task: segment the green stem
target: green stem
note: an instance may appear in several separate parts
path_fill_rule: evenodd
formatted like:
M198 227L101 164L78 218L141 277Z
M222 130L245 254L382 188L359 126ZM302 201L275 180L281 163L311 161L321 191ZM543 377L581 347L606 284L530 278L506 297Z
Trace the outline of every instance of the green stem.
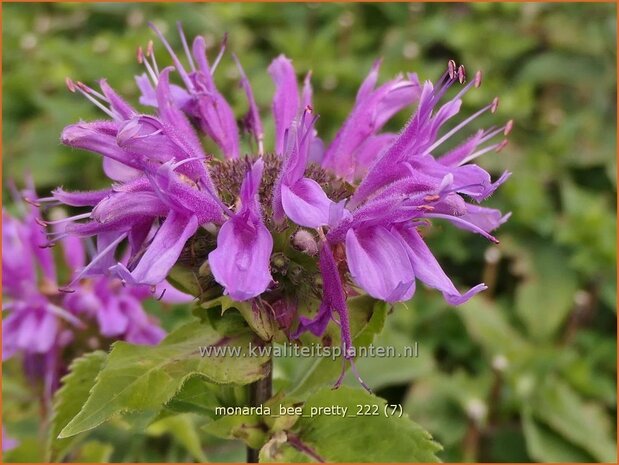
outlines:
M265 377L253 383L249 387L249 400L250 406L257 407L263 404L272 397L272 388L273 366L272 359L269 359L267 367L268 367L268 372ZM259 463L259 450L247 447L247 463Z

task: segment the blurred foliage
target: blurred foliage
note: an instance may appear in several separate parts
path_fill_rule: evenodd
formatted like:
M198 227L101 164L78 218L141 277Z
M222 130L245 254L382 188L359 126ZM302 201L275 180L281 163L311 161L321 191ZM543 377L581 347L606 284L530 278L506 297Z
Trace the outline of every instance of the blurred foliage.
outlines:
M377 56L384 56L383 80L401 71L416 71L422 79L437 79L449 58L484 72L484 84L465 98L464 111L469 113L498 95L502 98L497 118L516 120L508 147L498 155L488 154L481 163L496 174L506 168L514 174L489 203L514 215L499 231L500 245L488 247L482 238L436 224L429 239L442 264L462 287L485 281L491 289L459 309L447 308L439 294L420 288L412 302L396 306L375 344L405 345L417 340L421 354L415 359L359 360L358 368L380 395L392 403L402 402L411 418L429 430L445 448L438 456L444 461L615 461L616 411L616 4L425 4L4 4L3 9L3 177L20 181L30 171L42 195L59 184L76 190L105 186L98 156L62 148L58 138L64 124L102 117L95 107L65 89L65 76L91 83L103 76L132 102L138 98L132 76L142 72L135 59L135 49L154 37L145 22L152 19L178 45L173 24L180 19L188 35L204 34L213 54L225 32L229 32L229 47L242 61L264 115L268 114L273 87L265 67L280 52L292 58L299 75L312 69L320 133L328 141L351 108L357 88ZM203 450L210 460L243 460L242 447L193 433L194 418L187 414L153 424L146 430L129 434L126 419L118 419L89 438L72 458L78 461L168 461L203 460ZM43 457L37 436L37 409L20 386L23 381L11 370L4 376L4 425L22 444L5 456L8 461L40 461ZM245 105L234 66L228 56L216 73L219 86L241 116ZM282 359L276 366L276 382L283 386L305 367ZM169 329L190 316L176 310L161 315ZM409 115L401 113L391 125L399 128ZM158 62L167 64L169 58L159 50Z

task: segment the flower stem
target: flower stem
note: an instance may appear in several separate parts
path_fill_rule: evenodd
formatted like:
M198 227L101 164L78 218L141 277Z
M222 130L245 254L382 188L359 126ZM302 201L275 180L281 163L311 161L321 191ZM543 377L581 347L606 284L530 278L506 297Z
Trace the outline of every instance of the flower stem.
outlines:
M249 387L249 402L251 407L257 407L263 404L272 397L273 360L269 359L267 366L268 372L265 377L253 383ZM247 447L247 463L259 463L259 449L254 449Z

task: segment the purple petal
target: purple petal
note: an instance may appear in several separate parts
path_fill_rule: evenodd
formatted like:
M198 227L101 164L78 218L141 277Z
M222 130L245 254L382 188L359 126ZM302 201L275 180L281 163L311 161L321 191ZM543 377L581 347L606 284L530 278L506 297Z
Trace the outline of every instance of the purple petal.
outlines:
M146 218L143 220L134 222L128 234L128 240L130 247L129 253L132 258L139 254L153 228L154 218Z
M322 336L332 316L333 311L332 311L331 307L324 302L322 302L317 313L314 318L310 318L303 316L299 317L300 324L297 330L292 337L297 339L304 331L309 331L313 334L318 337Z
M249 107L246 117L244 119L245 125L249 133L253 135L259 147L259 151L262 151L262 144L264 133L262 124L257 104L256 103L251 85L239 61L235 55L232 55L235 61L241 77L240 84L244 90L248 101Z
M206 95L202 97L197 101L197 105L199 120L201 127L213 140L220 148L226 158L238 158L239 154L239 140L238 129L234 115L231 108L225 99L218 93L211 95Z
M292 221L301 226L315 228L329 224L330 216L330 210L333 204L316 181L307 178L303 178L290 187L286 185L282 185L282 202L283 208L286 214Z
M17 296L22 294L26 287L27 283L36 283L36 272L34 255L29 243L29 233L26 227L19 221L3 210L2 221L2 280L4 291L11 295Z
M197 36L193 44L193 54L200 70L192 74L197 94L194 96L195 108L194 113L198 118L202 128L215 142L221 149L226 158L237 158L239 154L239 138L238 129L232 108L222 95L218 91L213 80L212 73L206 55L206 45L203 37Z
M143 163L137 155L129 153L118 146L116 137L118 130L118 123L106 122L97 122L87 123L83 122L65 127L62 133L61 138L62 143L71 147L87 150L97 153L117 161L129 167L140 169Z
M346 359L350 359L349 350L352 346L352 340L346 303L346 296L343 288L339 271L329 244L324 242L320 244L320 261L319 265L323 282L323 294L320 308L314 319L300 317L300 325L296 332L295 337L307 330L318 336L323 333L334 311L338 315L343 349Z
M48 281L52 283L56 282L56 270L53 253L51 249L43 246L49 242L40 224L41 219L39 210L35 207L30 207L28 215L25 223L28 233L28 240L33 254L36 258L43 275ZM37 197L32 192L32 198Z
M186 215L196 215L199 224L214 222L220 223L223 219L222 209L218 200L210 191L199 190L196 186L189 185L175 170L175 166L171 161L160 166L152 177L152 182L156 190L159 199L165 203L168 207L176 210Z
M172 286L169 282L165 281L157 285L155 289L154 293L161 302L169 304L177 304L186 303L190 302L194 300L194 296L185 293L179 290ZM157 296L161 296L160 298Z
M322 214L315 211L310 212L310 216L323 215L322 220L328 221L329 206L332 204L318 185L313 181L303 178L311 151L316 146L316 142L321 142L315 136L314 124L316 119L308 108L293 122L287 133L286 147L283 154L284 161L273 190L273 216L276 222L280 222L284 220L283 192L286 185L289 204L292 213L296 208L302 206L303 202L308 201L313 204L313 209L317 208L325 210ZM295 198L300 195L300 199Z
M19 445L19 441L14 438L11 437L6 434L4 426L2 428L2 450L3 452L7 452L14 449Z
M139 301L129 295L125 294L118 299L119 305L124 315L126 315L128 323L125 332L124 339L129 342L136 344L154 345L161 341L166 335L165 331L161 328L153 321L148 317Z
M479 284L468 291L464 294L460 294L451 281L442 269L430 250L414 227L410 226L404 226L394 230L395 234L399 235L405 245L406 252L410 258L413 266L415 276L427 285L441 291L446 301L451 305L458 305L464 303L477 293L482 291L488 288L483 284Z
M370 71L360 86L357 93L356 98L357 101L361 101L369 98L374 90L377 83L381 64L382 64L382 58L378 58L372 65Z
M107 274L109 269L116 264L115 254L119 244L124 239L125 233L115 231L113 232L104 232L97 235L96 253L87 266L81 270L73 277L73 281L84 276L99 276Z
M146 73L144 73L138 76L135 76L135 81L138 88L140 92L139 102L141 105L148 106L157 107L157 98L155 90L149 78Z
M203 74L203 78L206 89L211 92L216 91L216 87L212 77L212 73L206 52L206 42L203 36L196 36L192 45L192 53L195 58L198 65L199 71Z
M354 154L354 160L352 163L352 179L362 179L365 175L370 167L382 152L392 144L397 137L397 134L387 133L377 135L368 137L359 147Z
M48 312L45 312L39 316L35 331L30 336L30 344L27 346L21 345L27 351L41 353L47 353L52 347L56 339L58 330L58 325L57 318L52 314ZM24 328L25 331L29 331L32 327Z
M355 153L366 140L380 130L393 115L419 98L419 84L400 77L386 83L375 89L380 61L377 61L359 90L354 108L324 155L323 166L330 169L340 176L350 181L354 179L354 174L358 167ZM368 164L362 170L367 170Z
M163 124L163 130L165 134L171 141L175 145L182 149L184 156L180 157L176 156L177 159L192 158L206 159L202 145L195 131L185 115L176 105L172 94L169 82L169 74L173 68L169 67L161 71L156 91L157 93L159 115Z
M139 176L141 172L138 170L130 167L113 159L109 158L104 158L103 163L103 169L106 175L111 179L115 181L119 181L124 182L132 180Z
M273 247L273 240L269 231L264 225L261 219L257 197L263 166L262 160L258 160L246 176L241 189L242 204L239 211L222 226L217 237L217 247L209 254L208 259L211 270L217 282L225 288L225 292L238 302L250 299L264 292L272 280L270 269L270 258Z
M163 123L158 119L152 116L141 115L119 123L118 130L116 137L116 142L118 146L145 161L150 161L162 163L176 157L181 158L186 155L163 133Z
M121 98L107 82L104 78L98 82L105 96L109 102L112 110L123 119L127 119L132 117L137 114L134 108L128 104L125 100Z
M135 76L135 80L139 90L140 90L140 94L139 103L145 106L157 107L158 105L156 92L146 73L139 76ZM192 98L186 90L177 85L171 84L170 87L170 92L174 103L178 108L182 109L189 104Z
M141 326L131 325L125 337L125 340L133 344L146 345L155 345L165 338L166 334L165 330L164 330L155 324L150 322Z
M275 150L277 154L282 154L284 150L284 138L285 132L292 124L299 110L299 99L296 75L291 60L283 55L279 55L270 65L268 71L272 78L275 84L275 92L272 105L272 109L276 132L275 139Z
M351 200L351 206L356 206L373 193L388 184L401 178L407 171L403 169L403 164L415 143L421 143L426 138L422 138L424 126L428 125L428 116L434 106L434 88L430 82L426 82L422 88L417 109L415 113L393 144L382 154L370 168L367 175L360 184Z
M438 162L447 166L459 166L468 156L472 154L479 144L484 134L484 130L480 130L470 137L464 142L437 159Z
M79 207L80 206L94 206L112 193L112 189L106 189L97 191L79 192L69 192L65 191L61 188L57 188L52 193L53 197L66 205Z
M156 285L164 280L172 267L176 262L186 242L196 231L198 227L198 222L196 216L184 216L172 210L158 231L153 240L135 268L131 273L134 283Z
M493 183L489 173L478 165L471 164L455 167L443 165L429 155L419 156L409 160L413 170L441 179L450 174L453 176L453 190L479 201L483 200L490 196L509 177L510 173L504 173L497 181Z
M466 213L460 217L470 223L486 231L491 231L497 228L508 220L512 213L510 213L503 215L499 210L480 206L472 204L466 204Z
M114 297L110 297L104 306L100 304L97 314L97 319L102 336L111 337L122 335L126 331L129 324L128 316L123 313L123 309L120 301Z
M270 232L262 223L245 222L243 217L235 216L223 225L217 237L217 248L209 254L208 259L211 270L215 278L225 289L226 294L238 301L243 301L257 296L264 292L272 280L269 265L273 242Z
M145 192L133 192L129 193L117 192L101 201L97 205L93 210L91 215L92 219L102 224L118 222L119 220L123 220L127 221L127 226L131 226L128 222L129 218L141 217L140 221L145 217L165 216L168 210L168 208L154 192Z
M66 263L71 271L77 270L83 267L86 262L86 256L82 239L74 236L66 236L61 241L63 253Z
M414 283L415 275L410 261L399 238L382 226L357 231L350 229L346 236L346 250L349 269L354 280L373 297L390 302L402 301L410 299L415 289Z

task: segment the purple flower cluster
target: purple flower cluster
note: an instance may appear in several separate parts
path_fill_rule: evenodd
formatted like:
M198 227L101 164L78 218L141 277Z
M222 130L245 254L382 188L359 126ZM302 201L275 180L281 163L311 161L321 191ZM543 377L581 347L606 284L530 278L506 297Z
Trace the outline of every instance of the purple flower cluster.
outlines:
M156 285L166 278L189 239L201 231L216 237L216 246L208 254L208 269L225 294L238 301L253 299L269 303L269 308L291 308L290 289L282 299L270 297L280 284L273 267L273 256L286 252L279 239L286 233L309 256L318 256L314 263L321 276L320 307L314 318L300 316L296 336L307 330L321 336L331 318L339 322L345 349L352 346L346 303L347 296L363 292L389 303L412 298L417 280L440 291L450 304L457 305L486 288L482 283L461 294L446 275L424 241L419 229L438 219L498 242L490 233L508 218L497 210L478 206L510 176L506 172L493 182L488 172L472 162L485 153L502 149L513 123L478 131L458 143L460 133L482 113L497 111L497 99L449 129L443 129L459 112L464 94L482 83L479 71L467 84L464 68L451 61L437 83L420 82L416 74L401 75L378 86L380 62L376 62L358 91L354 107L331 143L325 144L316 133L310 74L305 77L301 90L291 61L283 55L275 58L267 70L276 86L271 108L276 128L271 153L265 153L263 127L250 83L235 56L249 110L242 124L258 151L241 159L241 134L230 105L216 87L214 75L225 49L225 42L212 65L207 61L205 39L197 37L190 48L180 27L179 31L189 67L185 67L161 33L153 27L175 64L160 71L151 46L137 54L147 71L136 79L143 104L154 108L154 115L143 114L124 101L102 80L101 92L68 80L69 89L80 92L111 117L107 121L81 122L67 127L61 136L64 144L102 154L107 175L116 183L109 189L96 192L71 193L58 189L52 197L68 205L90 208L88 212L75 218L89 221L67 225L65 235L97 236L98 254L81 272L112 272L128 283ZM226 173L245 165L245 176L229 202L230 186L214 179L213 172ZM416 109L399 135L382 130L395 113L415 104ZM126 264L113 262L117 247L127 240L130 257ZM196 131L203 133L219 148L220 154L206 153ZM450 87L463 85L450 99L444 98ZM173 70L178 74L180 85L169 83Z
M60 239L64 266L57 267L43 228L44 224L64 224L62 219L46 223L42 220L38 207L18 201L15 205L23 210L23 219L18 219L3 210L2 227L2 259L3 311L8 313L2 324L2 351L4 360L19 354L23 357L26 372L29 377L43 381L46 396L53 392L69 360L63 359L63 352L70 345L73 353L81 347L85 351L100 347L112 340L120 339L139 344L157 344L166 333L144 311L141 302L152 295L148 286L124 287L119 279L111 279L105 276L82 277L76 282L71 292L63 292L59 287L59 276L67 272L73 277L86 263L86 253L82 241L70 235ZM34 199L34 191L32 187L23 193L26 199ZM185 300L178 292L171 290L169 297Z

